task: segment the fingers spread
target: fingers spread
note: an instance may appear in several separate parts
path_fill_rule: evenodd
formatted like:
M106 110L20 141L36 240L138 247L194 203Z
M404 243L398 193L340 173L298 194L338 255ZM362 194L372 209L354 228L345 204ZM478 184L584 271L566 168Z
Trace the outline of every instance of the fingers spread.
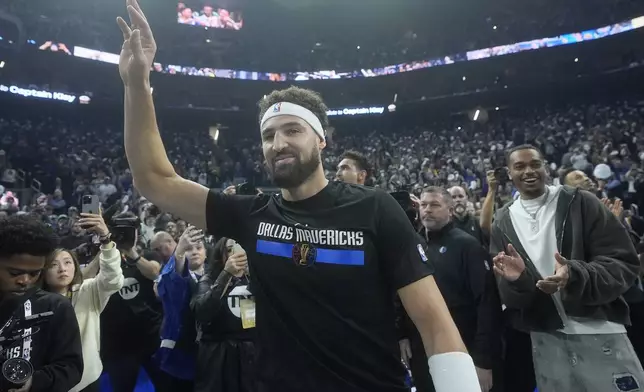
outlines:
M193 245L194 244L201 242L203 240L203 236L199 235L194 235L190 237L190 241Z

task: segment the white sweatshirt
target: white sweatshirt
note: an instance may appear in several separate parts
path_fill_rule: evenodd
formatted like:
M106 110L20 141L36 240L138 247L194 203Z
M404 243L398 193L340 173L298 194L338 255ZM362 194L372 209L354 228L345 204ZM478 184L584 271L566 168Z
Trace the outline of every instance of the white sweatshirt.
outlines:
M121 254L112 243L102 248L99 258L99 271L95 278L85 279L78 289L73 291L72 302L78 322L81 336L84 368L81 380L70 392L78 392L100 378L103 367L100 357L100 315L107 303L111 295L117 292L122 288L124 279L121 267Z

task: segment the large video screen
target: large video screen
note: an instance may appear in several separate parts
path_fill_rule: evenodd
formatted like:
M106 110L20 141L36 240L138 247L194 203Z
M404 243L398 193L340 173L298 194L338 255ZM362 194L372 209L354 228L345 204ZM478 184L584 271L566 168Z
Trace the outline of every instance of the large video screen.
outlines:
M216 28L234 30L240 30L243 25L243 20L241 11L229 8L213 3L193 1L194 2L179 2L177 8L177 20L179 24L183 24L203 27L208 28Z

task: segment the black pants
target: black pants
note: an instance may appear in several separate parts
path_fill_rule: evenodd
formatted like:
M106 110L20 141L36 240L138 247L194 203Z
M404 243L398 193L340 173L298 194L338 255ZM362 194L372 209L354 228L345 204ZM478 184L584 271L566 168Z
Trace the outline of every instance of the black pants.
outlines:
M257 389L254 363L256 354L254 343L249 341L226 340L219 342L211 342L203 341L199 343L194 392L255 392Z
M627 334L632 345L640 362L644 364L644 302L640 302L636 303L629 303L631 321L632 325L627 328Z
M183 383L186 381L178 380L163 372L154 364L150 356L130 355L116 358L103 359L104 370L109 376L112 387L114 392L129 392L134 391L138 378L139 373L141 366L145 370L154 386L156 392L167 392L182 391L186 389L174 389L176 383ZM188 383L192 386L191 382Z
M504 380L505 391L512 392L533 392L536 387L536 382L532 354L532 344L530 335L507 326L504 333L505 358L504 356Z

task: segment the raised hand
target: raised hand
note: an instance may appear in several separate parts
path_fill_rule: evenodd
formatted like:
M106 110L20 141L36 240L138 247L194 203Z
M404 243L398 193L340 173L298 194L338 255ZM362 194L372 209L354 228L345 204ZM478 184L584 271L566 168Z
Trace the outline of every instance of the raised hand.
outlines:
M621 216L623 212L623 204L621 200L616 198L614 202L607 198L602 198L601 201L611 212L611 213L619 219Z
M224 269L231 274L235 276L240 277L244 272L248 270L248 261L247 256L245 252L241 253L236 253L230 256L226 262Z
M496 191L498 186L498 180L495 174L495 170L489 170L486 172L486 176L488 184L488 189L491 191Z
M98 214L94 214L80 213L81 217L78 221L82 228L101 237L106 237L109 233L109 231L102 216Z
M202 231L198 229L193 226L188 226L184 232L181 236L177 245L176 252L177 255L184 255L186 250L187 249L203 241L204 236Z
M611 211L615 217L616 216L619 219L621 219L623 211L624 211L623 204L622 200L618 199L616 199L612 206Z
M119 72L125 86L140 87L145 87L149 86L149 76L157 48L150 26L137 1L135 0L126 0L127 10L129 15L130 25L121 17L117 17L117 22L123 34L124 41L120 55L119 64Z
M418 210L420 207L420 200L416 195L412 194L410 194L410 198L413 208Z
M518 279L525 269L525 263L514 247L510 243L507 248L507 252L501 252L493 258L494 268L495 273L510 281L514 281Z

